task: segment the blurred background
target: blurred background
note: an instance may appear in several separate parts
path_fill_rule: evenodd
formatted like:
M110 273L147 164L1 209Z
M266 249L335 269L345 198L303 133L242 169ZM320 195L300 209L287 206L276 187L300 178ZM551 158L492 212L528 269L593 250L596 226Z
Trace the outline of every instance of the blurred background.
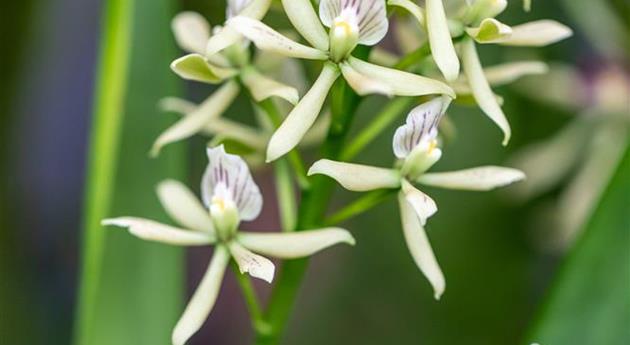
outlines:
M542 345L630 344L630 172L626 137L607 136L618 153L581 146L593 135L589 130L575 137L577 157L557 183L525 199L515 190L477 194L427 189L441 207L429 224L429 235L447 279L447 290L441 302L433 301L431 289L408 255L400 228L397 206L393 200L346 224L359 241L355 249L338 247L313 258L283 344L428 344L509 345L540 341ZM85 180L104 1L68 0L21 0L0 3L0 141L0 344L5 345L36 344L71 344L78 289ZM448 141L444 157L435 170L457 169L488 164L510 164L526 146L552 139L580 116L605 116L612 111L630 117L628 96L630 4L625 0L534 0L532 13L523 12L520 1L512 1L500 20L511 25L545 17L557 20L575 29L574 37L543 49L481 47L484 65L531 58L569 66L578 78L574 83L518 84L498 89L515 134L508 148L500 147L500 132L476 108L457 106L449 114L457 129L456 139ZM131 214L164 219L152 189L158 181L168 177L180 178L196 189L205 161L202 138L170 146L158 161L146 158L152 141L176 117L158 112L157 101L164 96L181 95L200 102L213 88L179 82L167 68L170 61L179 56L168 23L175 12L186 9L200 11L214 24L223 22L224 3L218 0L136 0L120 157L117 166L112 215ZM99 297L97 344L168 344L171 327L204 270L211 253L202 249L184 251L141 242L122 232L107 234L102 290L108 291ZM253 338L246 310L233 275L228 273L217 304L203 330L191 340L191 344L247 344ZM595 189L594 204L572 236L558 235L564 228L558 217L575 218L579 215L558 210L574 182L582 187L568 197L572 201ZM278 228L272 173L264 169L255 176L265 195L264 215L247 229ZM391 137L400 119L356 160L386 166L392 162ZM360 109L356 129L387 101L377 97L368 99ZM247 100L236 102L229 116L251 120ZM589 166L597 172L580 176L581 163L593 157L604 157ZM602 97L601 74L608 70L619 83L609 82ZM338 191L334 206L340 206L357 196ZM267 296L270 287L256 284L261 296ZM557 156L542 160L553 168ZM604 96L612 94L613 111Z

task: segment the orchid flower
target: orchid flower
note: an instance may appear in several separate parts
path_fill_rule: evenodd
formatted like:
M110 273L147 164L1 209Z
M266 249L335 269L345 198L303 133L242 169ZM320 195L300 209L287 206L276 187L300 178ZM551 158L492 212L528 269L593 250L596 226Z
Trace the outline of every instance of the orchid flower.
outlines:
M223 84L198 107L159 136L152 147L151 154L155 157L165 145L187 138L201 131L225 112L239 94L241 84L245 86L255 101L259 102L271 97L278 97L296 105L299 98L298 91L294 88L269 78L262 74L256 64L250 62L251 58L247 46L248 42L240 35L227 28L215 27L216 34L212 36L210 25L203 16L195 12L182 12L173 19L172 28L178 45L189 54L175 60L171 65L171 69L183 79L212 84ZM270 0L228 0L227 18L237 15L261 18L270 6ZM231 44L220 54L207 55L204 50L211 37L228 37Z
M428 219L437 212L437 205L430 197L415 187L414 184L463 190L484 191L507 185L524 179L525 175L520 171L508 168L488 166L450 172L430 173L426 172L441 158L442 153L437 140L439 122L450 102L447 98L441 97L420 105L411 111L406 120L406 124L398 128L393 138L393 151L399 161L395 169L389 169L328 160L317 161L309 170L309 175L322 174L333 178L345 188L351 191L363 192L380 189L399 189L398 198L404 235L411 254L419 268L432 285L435 298L439 299L445 288L445 280L434 254L424 228Z
M413 74L372 64L353 57L352 53L359 44L371 46L381 41L388 31L385 0L322 0L319 4L319 17L309 0L282 0L284 10L295 28L312 46L303 45L292 40L259 21L245 16L237 16L228 20L227 27L245 36L260 49L272 51L289 57L325 61L322 71L312 87L289 114L286 119L271 138L267 151L267 161L272 161L284 155L296 146L315 121L334 82L342 75L351 87L360 95L377 94L404 96L415 96L431 94L441 94L455 97L452 89L442 82ZM208 53L220 52L225 47L211 40L208 45Z
M539 20L511 27L493 18L503 12L507 6L507 0L477 0L467 5L452 19L447 19L446 13L442 0L425 0L425 8L420 7L410 0L388 0L389 5L401 7L410 12L427 32L432 54L436 64L448 81L454 81L458 78L460 65L456 49L451 36L463 36L460 45L461 60L464 74L465 79L476 102L484 113L504 132L503 145L507 145L511 136L511 128L485 74L476 49L475 42L482 44L492 43L508 46L528 46L539 47L555 43L572 35L571 29L564 25L552 20Z
M329 228L290 233L252 233L238 230L241 221L250 221L256 219L261 210L263 201L258 187L254 181L245 162L238 156L225 153L223 146L207 149L209 164L203 177L201 187L203 204L181 183L170 180L161 183L157 190L159 199L168 213L182 228L159 223L151 220L133 217L124 217L103 220L102 224L127 228L130 233L142 239L182 246L215 246L214 253L207 270L192 298L174 329L172 339L173 345L183 345L194 333L198 331L214 306L225 270L231 257L235 260L241 272L271 283L274 276L275 266L271 261L257 253L283 259L303 258L338 243L354 244L354 238L346 230L338 228Z
M528 146L516 152L510 164L527 172L528 181L513 189L513 195L522 200L535 198L568 181L559 198L557 209L553 211L558 231L546 237L545 246L553 250L566 248L573 242L583 225L588 220L615 171L630 140L630 115L627 98L630 93L630 73L619 66L610 65L594 75L584 76L577 70L568 66L556 65L546 77L522 80L518 89L526 95L564 110L569 114L576 114L574 118L554 136Z

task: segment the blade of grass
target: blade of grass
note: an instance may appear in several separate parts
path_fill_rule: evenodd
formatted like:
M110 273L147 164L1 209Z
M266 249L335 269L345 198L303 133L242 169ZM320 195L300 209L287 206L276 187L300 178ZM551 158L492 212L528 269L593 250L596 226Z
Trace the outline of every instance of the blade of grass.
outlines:
M152 344L165 343L180 311L182 300L182 254L180 250L142 242L121 231L107 230L100 226L101 219L115 215L132 215L166 220L154 194L154 186L165 177L182 178L184 171L183 152L171 149L157 160L149 160L147 153L152 141L166 126L165 118L159 118L154 106L160 97L176 93L179 83L168 71L168 62L176 55L169 31L169 22L172 15L171 0L110 0L105 3L102 44L95 94L93 129L89 157L85 204L81 283L77 320L75 327L75 343L82 345L117 344Z
M581 237L566 260L558 275L546 302L531 332L528 340L542 344L621 345L630 343L630 263L629 249L630 245L630 148L628 148L624 158L601 200L599 205Z

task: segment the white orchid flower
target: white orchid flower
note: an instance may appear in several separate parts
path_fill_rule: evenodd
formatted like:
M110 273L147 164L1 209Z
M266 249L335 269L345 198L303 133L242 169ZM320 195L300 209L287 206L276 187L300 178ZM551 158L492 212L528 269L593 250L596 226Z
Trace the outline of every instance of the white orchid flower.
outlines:
M298 91L293 87L264 76L251 60L246 41L241 35L237 34L230 36L235 38L231 44L227 46L224 52L218 54L206 55L206 46L211 37L211 30L210 25L203 16L194 12L184 12L179 14L173 19L172 26L176 40L180 47L189 54L175 60L171 65L171 69L182 78L205 83L222 85L194 111L169 128L159 136L152 147L151 154L155 157L165 145L184 139L200 132L212 122L217 120L235 100L239 93L241 84L245 86L255 101L259 102L272 97L277 97L283 99L292 104L296 104L299 99ZM270 0L230 0L228 4L228 18L236 14L241 15L248 13L255 18L262 17L269 7ZM214 36L229 35L230 30L225 31L218 27L218 33Z
M209 164L203 177L201 188L203 204L199 202L183 184L171 180L161 183L157 190L159 198L167 213L182 227L176 227L159 223L151 220L133 217L124 217L103 220L102 224L127 228L131 234L146 240L184 246L200 246L215 245L214 253L207 270L192 298L174 329L171 340L174 345L183 345L201 326L211 311L216 300L224 273L231 257L235 260L241 272L271 283L274 276L275 266L270 260L256 253L283 259L291 259L305 257L338 243L354 244L354 239L349 232L340 228L329 228L290 233L256 233L237 231L241 221L255 220L261 211L263 200L258 187L254 181L245 162L239 156L228 154L220 147L208 149Z
M428 218L437 212L437 205L430 197L415 187L414 184L463 190L486 191L522 180L525 176L522 172L514 169L491 166L486 166L451 172L430 173L426 172L440 159L442 154L437 141L439 122L451 100L443 98L437 98L413 109L407 117L406 124L398 128L393 138L393 151L399 162L396 168L390 169L326 160L317 161L309 170L309 175L322 174L333 178L345 188L352 191L367 191L379 189L399 189L398 197L404 234L409 250L416 263L433 287L435 299L439 299L445 288L445 279L435 257L424 228Z
M453 19L447 19L446 12L442 0L426 0L424 9L409 0L389 0L389 4L403 8L410 12L426 30L433 57L438 67L448 81L456 81L459 74L459 59L452 39L453 33L453 27L465 27L462 33L468 36L461 40L460 47L461 60L464 74L469 85L469 90L480 108L504 133L503 145L507 145L511 136L511 129L509 123L489 82L486 77L476 49L475 42L483 44L491 43L509 46L528 46L539 47L555 43L572 35L572 30L566 26L553 20L539 20L515 26L507 26L494 18L503 12L507 6L507 0L477 0L467 5L456 14Z
M227 27L242 34L254 43L259 49L272 51L289 57L325 61L323 70L311 88L293 110L271 138L267 151L267 161L272 161L287 153L297 145L315 121L334 82L341 74L353 89L360 95L375 94L406 96L415 96L431 94L442 94L454 97L452 89L442 82L413 74L376 65L357 59L351 55L357 45L375 45L382 40L388 29L385 0L322 0L319 4L319 17L309 0L283 0L282 3L286 13L295 28L311 46L303 45L292 40L259 21L245 16L236 16L227 21ZM224 48L220 45L213 45L211 40L208 51L217 52Z
M585 223L591 215L599 199L614 173L630 140L630 115L627 98L630 93L630 73L619 66L609 65L594 75L583 76L578 70L568 66L556 65L549 74L542 78L522 80L519 90L536 100L546 102L577 116L553 136L528 146L516 152L510 164L526 172L529 180L512 190L514 196L522 200L532 199L538 197L560 185L565 185L559 196L558 206L554 213L558 231L545 237L545 247L552 250L565 249L571 245Z

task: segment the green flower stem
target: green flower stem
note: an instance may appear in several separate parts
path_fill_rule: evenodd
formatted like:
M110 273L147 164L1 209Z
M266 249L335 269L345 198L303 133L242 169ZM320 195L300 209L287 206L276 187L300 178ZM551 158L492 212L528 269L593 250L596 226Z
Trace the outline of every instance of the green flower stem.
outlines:
M134 1L120 0L110 0L105 2L103 29L103 38L101 46L93 112L94 116L88 166L84 228L82 252L81 280L74 338L76 344L90 344L89 338L92 333L101 274L105 242L105 232L99 222L106 217L110 209L114 187L114 178L118 156L125 98L130 60L130 45L132 30Z
M269 333L270 328L263 318L262 310L259 303L255 290L252 284L251 279L248 275L241 273L237 264L234 260L231 260L232 269L243 294L244 298L252 323L252 325L257 334L265 334Z
M429 43L425 43L414 51L408 54L401 59L394 67L394 68L402 70L411 70L420 63L427 57L431 54Z
M334 214L327 218L326 225L333 226L363 213L380 204L386 200L397 191L393 189L389 189L387 190L379 190L368 193L353 202Z
M416 99L412 97L400 97L388 103L376 116L357 136L343 151L341 158L342 161L350 161L390 125L401 116L400 115L410 108Z
M282 230L286 232L294 231L296 226L297 218L296 220L297 214L295 198L296 198L293 182L291 178L290 166L286 159L280 159L275 164L275 169L274 167L276 191L278 200L280 217Z

